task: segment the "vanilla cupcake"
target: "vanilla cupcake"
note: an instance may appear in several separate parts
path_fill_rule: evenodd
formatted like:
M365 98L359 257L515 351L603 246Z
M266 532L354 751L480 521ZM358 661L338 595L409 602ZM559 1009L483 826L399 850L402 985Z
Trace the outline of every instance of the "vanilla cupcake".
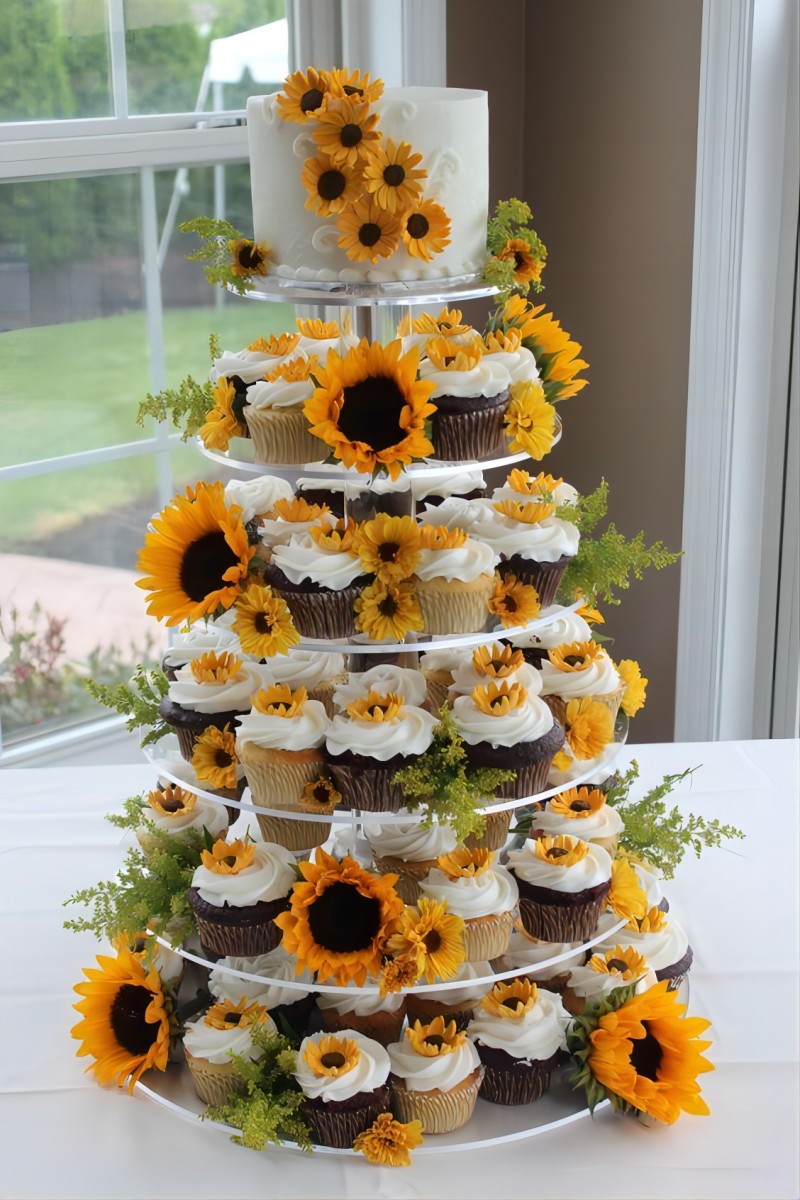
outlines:
M255 524L273 510L278 501L290 502L294 496L289 482L279 477L266 474L243 480L233 479L227 482L224 489L226 504L237 504L242 510L240 519L246 527L251 526L255 530Z
M143 849L147 849L155 845L152 833L153 829L184 840L195 834L200 835L205 831L215 840L226 836L229 822L226 807L198 795L179 785L169 783L162 789L151 790L147 796L147 803L142 810L143 825L136 830L136 837Z
M490 986L485 979L493 975L492 963L485 960L474 962L463 961L456 974L447 979L448 983L461 982L463 986L442 988L435 986L411 992L406 995L408 1020L410 1024L419 1021L424 1024L439 1016L447 1022L454 1021L458 1030L467 1028L476 1008ZM472 982L478 979L485 981L479 984Z
M287 684L293 690L299 687L305 688L309 699L323 703L328 717L334 716L334 693L348 678L345 668L345 658L342 654L322 651L311 651L294 648L285 655L277 655L268 661L276 683Z
M615 949L616 945L622 943L642 955L655 973L657 981L668 980L669 990L678 990L690 970L693 959L693 953L685 930L672 916L668 917L663 911L657 908L651 908L643 919L638 920L634 917L622 928L604 938L595 945L594 952L599 955ZM600 916L598 931L617 923L619 918L611 911Z
M218 653L210 651L179 668L159 706L160 715L175 730L183 757L191 763L198 737L211 727L222 730L227 726L233 728L238 724L239 717L249 710L251 696L271 678L269 670L226 651Z
M588 698L603 704L611 712L612 720L616 718L625 689L625 685L610 657L604 649L594 641L563 644L549 651L540 668L542 679L542 697L551 708L556 718L564 724L567 703L571 700Z
M420 548L415 571L411 579L423 617L425 632L433 635L467 633L482 630L486 625L489 611L488 606L494 587L494 566L497 558L487 545L470 539L463 530L448 530L442 526L423 525L420 530Z
M521 582L532 585L536 589L541 606L553 605L561 578L569 563L578 552L580 533L575 525L554 515L556 506L554 502L523 498L517 500L489 501L472 501L470 536L488 544L500 560L500 573L515 575Z
M296 879L293 856L289 850L277 844L218 840L211 851L202 851L202 864L195 869L189 893L189 901L195 916L203 953L214 960L228 955L250 957L266 953L279 945L281 934L273 919L289 907L289 894Z
M443 705L448 703L449 690L452 684L454 672L463 659L463 651L456 649L449 650L443 647L420 655L419 668L425 678L427 687L428 705L433 713L438 713Z
M303 410L305 403L313 396L315 385L311 375L317 363L317 358L300 355L290 361L282 363L266 373L265 378L249 387L243 413L254 447L254 459L255 463L301 464L318 460L322 453L322 442L311 434L308 420Z
M370 692L367 697L351 702L345 713L336 715L329 724L326 739L326 758L333 780L347 805L367 811L398 811L404 801L402 789L392 782L394 775L425 752L431 744L438 718L421 708L405 704L399 695Z
M577 965L571 968L568 981L563 993L563 1003L568 1012L574 1015L582 1015L588 1005L600 1002L616 990L633 986L635 994L640 994L656 984L657 980L654 970L643 956L627 943L624 929L618 932L621 939L613 948L603 951L596 948L585 965Z
M306 1037L299 1046L294 1075L304 1095L302 1114L310 1126L315 1140L320 1144L350 1150L356 1137L372 1125L379 1114L387 1109L389 1094L388 1081L390 1062L387 1050L379 1043L355 1030L345 1029L338 1035L321 1033Z
M238 395L245 396L247 388L258 380L263 379L268 372L300 353L299 345L300 339L299 334L272 335L267 339L260 337L243 350L234 352L226 350L213 361L209 374L210 381L215 384L221 378L227 378L234 386Z
M312 526L306 535L293 535L287 544L274 546L270 560L264 567L265 580L286 601L300 637L326 640L351 637L355 632L354 604L368 580L360 560L352 548L353 522L340 522L332 529L324 525Z
M406 1011L406 997L397 993L388 993L385 997L378 994L364 994L359 987L350 982L344 992L330 993L322 992L317 995L316 1003L321 1016L324 1029L331 1033L354 1030L386 1047L400 1037ZM367 977L366 984L378 984L376 979Z
M462 344L442 335L426 341L425 354L419 365L419 378L435 383L430 398L437 410L433 418L433 442L437 459L448 461L473 461L491 457L504 447L504 418L509 402L510 377L506 367L491 356L484 357L484 345L479 337Z
M438 901L447 901L448 911L464 919L464 957L468 962L491 960L505 953L516 916L519 896L515 880L505 868L494 864L494 854L486 849L471 850L461 848L440 857L437 865L420 884L421 894Z
M328 724L325 708L321 701L309 700L304 687L293 690L286 683L259 690L254 697L252 710L242 718L237 733L237 753L245 768L254 805L259 808L284 810L292 812L309 811L300 803L307 786L315 784L323 773L324 757L322 750ZM321 844L330 836L331 821L302 821L270 814L257 815L262 835L268 841L277 841L293 850L305 850Z
M535 631L521 633L513 635L508 639L513 646L522 650L526 662L538 668L547 657L548 651L563 644L588 641L592 640L592 630L586 620L576 612L557 604L542 607L537 615L537 622L546 620L547 624L543 626L538 625Z
M623 827L623 822L618 810L607 804L605 794L598 789L579 787L564 791L546 802L542 811L533 813L530 837L554 837L565 834L602 846L613 857L615 853Z
M421 893L419 885L436 865L439 856L453 851L457 844L456 836L448 825L435 823L424 829L418 819L411 818L409 822L384 825L365 825L363 831L372 851L376 871L381 874L389 872L397 874L399 878L394 887L406 904L415 904Z
M475 1045L484 1068L479 1096L490 1102L508 1105L526 1104L538 1100L549 1087L551 1074L566 1046L566 1030L569 1019L557 994L539 989L526 978L508 982L497 982L484 999L468 1029L468 1036Z
M345 681L338 685L333 695L333 705L336 711L344 711L353 702L367 697L372 690L384 695L395 694L401 697L405 704L417 707L425 707L427 703L427 691L426 680L419 670L401 667L392 663L380 663L363 672L350 671Z
M313 991L314 975L306 966L298 970L297 958L280 945L268 953L252 957L227 956L219 961L210 973L208 986L211 993L217 1000L237 1004L245 998L267 1008L276 1023L282 1016L299 1035L305 1034L311 1013L316 1005ZM263 980L244 979L234 972L263 976ZM307 988L286 987L286 982L308 984Z
M584 942L594 935L601 909L611 885L611 857L601 846L568 836L562 835L554 838L528 839L521 850L510 850L507 856L509 868L519 887L520 917L523 928L532 937L557 942Z
M183 1039L183 1049L196 1091L201 1100L208 1105L225 1104L231 1096L246 1091L246 1084L232 1059L233 1055L254 1062L263 1057L264 1050L253 1043L253 1033L260 1030L275 1035L278 1031L265 1008L244 998L237 1004L224 1002L213 1005L202 1017L186 1024Z
M463 1126L473 1114L483 1071L477 1051L463 1030L458 1030L454 1021L446 1022L441 1016L426 1024L417 1021L406 1029L405 1039L388 1046L391 1069L392 1110L402 1122L421 1121L424 1133L430 1134L450 1132Z
M586 953L581 942L550 942L531 937L518 927L512 934L508 949L494 964L499 972L515 970L547 991L562 992L568 981L570 968L584 964ZM558 958L557 962L551 961Z

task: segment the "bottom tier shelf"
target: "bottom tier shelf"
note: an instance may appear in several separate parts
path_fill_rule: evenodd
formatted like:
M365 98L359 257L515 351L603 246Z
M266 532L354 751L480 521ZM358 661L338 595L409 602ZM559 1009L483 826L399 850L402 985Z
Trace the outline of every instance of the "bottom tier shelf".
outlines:
M569 1067L561 1067L553 1073L550 1090L539 1100L529 1105L509 1106L495 1105L479 1098L471 1120L460 1129L448 1134L428 1135L421 1146L413 1152L413 1157L484 1148L533 1137L573 1123L591 1115L582 1092L573 1090L568 1083ZM135 1088L137 1094L182 1118L229 1136L238 1132L231 1127L220 1123L202 1119L203 1103L195 1093L188 1070L182 1062L170 1065L163 1074L148 1074L148 1083L138 1082ZM313 1152L362 1158L353 1150L315 1145ZM268 1150L290 1150L302 1153L296 1143L288 1141L282 1146L268 1146ZM595 1107L595 1112L608 1106L608 1100Z

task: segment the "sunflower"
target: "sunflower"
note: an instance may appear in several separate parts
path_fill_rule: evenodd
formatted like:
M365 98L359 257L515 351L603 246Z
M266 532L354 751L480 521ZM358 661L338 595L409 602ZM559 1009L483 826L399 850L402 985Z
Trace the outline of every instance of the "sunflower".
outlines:
M401 713L405 699L396 693L382 694L374 690L370 690L367 696L359 698L348 704L346 710L348 715L354 719L372 723L385 723L394 720Z
M190 661L190 668L194 681L201 684L220 684L229 682L235 679L242 667L242 660L232 653L227 651L219 652L210 651L203 654L198 658Z
M384 86L382 80L376 79L371 82L369 73L362 75L358 70L350 71L345 68L338 68L326 73L331 95L338 97L341 96L356 97L369 103L373 103L379 99L383 93Z
M555 503L543 501L515 501L511 499L506 499L502 501L494 503L493 508L504 516L524 524L537 524L554 515L557 507Z
M313 522L331 512L327 504L309 504L303 497L294 497L290 499L280 498L275 502L272 509L268 515L268 519L279 519L292 523L306 523Z
M378 206L392 213L403 213L420 201L422 189L421 181L427 177L427 170L418 166L422 161L422 155L413 151L409 143L402 141L397 144L389 137L385 142L377 144L363 170L363 186L373 197Z
M316 1040L312 1037L308 1038L303 1057L314 1075L321 1078L338 1078L348 1073L358 1065L361 1054L358 1044L353 1039L322 1033Z
M535 460L539 460L552 449L556 431L556 414L554 406L547 402L542 385L534 380L510 385L511 400L504 417L510 450L514 452L525 452Z
M435 255L441 253L450 243L451 222L445 210L438 204L431 200L425 200L412 205L410 210L401 218L401 234L408 254L428 263Z
M435 979L445 980L454 976L464 960L463 919L455 914L447 912L447 902L421 896L415 907L406 907L395 932L389 939L386 947L389 952L398 956L400 960L414 960L418 976L432 983Z
M406 1028L406 1035L415 1052L425 1057L442 1057L458 1049L466 1043L466 1031L457 1029L455 1020L446 1021L440 1014L427 1024L417 1020Z
M405 906L393 887L398 875L390 873L380 876L366 871L349 855L340 862L319 848L315 851L315 862L305 861L298 865L305 882L294 884L290 911L279 915L274 921L283 932L282 943L287 952L297 954L298 973L305 967L317 972L320 981L333 980L344 987L351 981L362 987L368 975L378 975L382 964L382 950L389 930L403 913Z
M478 685L471 691L471 698L477 710L491 717L501 717L521 707L527 700L527 691L518 681L510 685L507 681L503 681L499 684L490 681L486 686Z
M530 242L519 238L508 239L496 256L499 260L514 262L514 285L528 290L525 285L539 282L545 263L545 257L533 254Z
M389 641L402 642L409 631L421 632L424 627L424 621L413 586L405 581L397 584L377 582L363 590L355 602L356 628L367 635L372 641Z
M239 637L243 652L259 658L268 658L278 655L286 655L291 647L297 644L300 639L285 601L268 587L251 583L237 601L235 608L236 616L231 628Z
M521 335L517 329L511 328L507 332L501 329L489 330L484 336L483 341L486 354L503 353L516 353L521 345Z
M634 660L622 660L615 666L625 685L625 689L621 703L622 710L629 717L633 717L644 705L646 697L646 687L649 680L642 676L639 664Z
M548 651L548 658L551 665L564 673L579 673L585 670L602 657L604 652L599 644L593 641L562 644Z
M469 849L465 847L458 847L450 853L441 855L437 858L437 867L452 880L463 878L472 878L480 876L490 869L494 860L494 852L484 848Z
M614 722L610 711L604 704L589 697L568 701L566 708L565 734L571 751L576 759L585 760L597 757L605 747L613 741Z
M290 360L281 362L272 370L267 372L264 377L267 382L274 382L280 380L288 382L304 382L311 377L319 360L316 354L308 358L300 356Z
M460 528L450 529L446 526L421 525L419 529L419 543L420 549L436 551L457 548L465 545L467 541L466 531Z
M500 315L500 322L502 329L506 332L513 328L518 332L523 343L536 329L535 319L544 309L544 304L534 307L530 302L515 294L507 300Z
M483 354L483 342L477 338L468 343L456 342L441 333L426 342L426 355L437 370L444 371L463 372L470 371L479 365Z
M199 428L199 436L207 449L223 452L228 449L230 438L237 436L247 436L247 426L237 415L237 409L242 410L238 402L236 388L226 377L221 376L213 389L214 406L206 415L205 423Z
M679 1003L677 993L669 991L665 980L600 1017L588 1038L589 1044L586 1067L598 1084L608 1092L615 1108L629 1106L667 1124L674 1123L682 1111L696 1115L708 1115L709 1109L701 1097L697 1076L715 1068L702 1054L712 1043L698 1039L710 1026L706 1019L684 1017L685 1007Z
M581 351L581 346L570 339L570 335L560 327L560 323L549 313L543 313L539 307L528 312L522 331L523 341L533 352L539 369L547 399L556 402L573 396L588 384L588 380L575 377L590 364L577 357Z
M293 334L283 333L278 335L272 334L267 338L259 337L247 347L248 351L259 353L271 357L286 357L296 348L300 338L300 334Z
M318 123L311 135L319 148L335 163L352 168L367 161L380 145L380 134L377 128L378 114L370 110L368 103L346 97L328 99L324 110L318 114Z
M555 478L548 473L540 472L534 477L529 472L515 468L509 474L506 481L507 485L514 491L546 501L554 500L556 491L563 483L563 477Z
M357 527L352 518L345 520L339 519L333 527L323 524L310 526L308 532L319 549L329 551L333 553L347 553L354 557L359 557L355 547Z
M477 674L484 675L494 680L506 678L518 670L524 664L524 656L522 651L513 647L509 644L502 645L496 642L489 646L482 646L473 651L472 660L472 666Z
M257 243L250 239L229 240L228 247L232 262L231 270L232 274L238 277L247 277L253 275L263 276L267 274L267 263L270 253L270 247L263 242Z
M334 163L327 155L321 153L316 156L305 160L300 179L308 194L304 207L322 217L327 217L339 213L342 209L356 200L361 192L360 176L356 170L341 164Z
M199 782L207 782L218 788L235 788L237 784L237 761L235 735L230 729L230 724L226 724L223 731L212 725L197 736L192 758L192 764Z
M399 339L385 346L364 340L343 358L333 350L329 351L325 368L319 372L319 386L303 408L311 427L310 432L332 447L333 456L361 473L372 473L384 466L393 480L398 478L404 464L433 453L433 447L425 434L425 420L437 410L428 400L435 382L417 380L418 352L415 347L403 356Z
M404 1124L399 1121L388 1111L379 1114L372 1126L357 1136L353 1144L353 1150L363 1153L369 1162L379 1165L397 1167L411 1165L410 1151L423 1143L422 1124L418 1119Z
M298 335L308 339L326 341L340 336L342 331L337 321L323 321L318 318L295 318L298 330Z
M145 970L143 964L124 948L116 957L97 956L98 968L85 968L84 973L88 981L77 984L74 989L82 998L74 1007L83 1017L70 1033L82 1043L76 1054L80 1057L89 1055L95 1060L86 1070L94 1072L99 1083L105 1085L115 1082L122 1088L127 1081L129 1093L144 1072L153 1067L162 1071L166 1068L174 1026L171 1007L155 969Z
M204 1015L204 1024L210 1028L222 1031L236 1028L241 1029L264 1023L267 1016L267 1011L265 1007L255 1002L248 1003L248 997L244 996L236 1003L230 1000L225 999L211 1006Z
M573 787L553 797L548 804L549 811L567 819L578 819L590 817L604 807L606 800L604 793L598 789L591 789L587 787Z
M537 616L541 607L536 589L531 585L523 583L514 574L508 574L502 577L497 576L492 595L488 603L489 612L497 616L505 628L525 625Z
M483 1008L492 1015L504 1019L520 1019L534 1008L538 997L538 986L523 976L509 981L498 981L481 1002Z
M374 573L382 582L405 579L413 574L419 561L420 530L415 520L408 516L391 516L385 513L378 513L376 517L361 524L354 537L353 546L367 573Z
M623 947L618 945L603 955L593 954L586 965L590 969L600 974L616 975L626 982L635 982L647 973L648 967L646 959L631 947Z
M552 837L539 838L535 841L534 850L535 857L542 861L565 868L575 865L583 860L587 855L590 849L589 844L581 839L562 834Z
M648 909L647 895L641 886L636 872L629 862L623 858L616 858L612 864L611 886L604 904L620 917L624 917L629 921L633 918L640 920L646 916Z
M291 719L301 714L308 697L307 689L300 687L293 691L289 684L274 684L264 689L260 689L252 698L254 710L265 715Z
M599 610L595 607L591 607L588 602L584 602L579 608L575 610L577 616L579 616L590 625L598 624L601 625L605 624L604 618ZM582 598L583 594L579 589L575 593L575 599Z
M156 789L148 792L147 801L150 808L160 816L169 818L193 810L197 800L197 796L179 785L168 784L163 791Z
M413 955L405 955L392 959L388 959L383 965L379 979L380 993L383 997L390 993L399 993L404 988L413 986L419 978L419 967L417 958Z
M158 619L165 618L167 626L196 621L220 608L227 609L234 603L246 578L248 565L255 551L248 543L247 533L240 519L241 510L237 505L226 506L222 481L211 484L200 482L184 496L177 496L153 521L138 559L137 568L146 573L135 585L151 593L146 612Z
M400 226L398 218L380 207L370 198L361 197L340 211L336 224L341 235L338 240L339 247L344 249L348 258L358 262L368 259L373 263L391 256L399 244Z
M326 813L332 813L335 808L342 800L342 795L328 778L321 776L316 779L306 783L299 799L300 806L307 811Z
M201 859L204 867L215 874L226 875L237 875L251 865L255 852L255 843L238 839L231 843L226 842L222 837L215 841L211 850L205 849L201 852Z
M326 74L309 67L306 72L296 71L285 79L283 91L277 95L277 103L280 114L284 120L295 123L305 123L320 116L326 105L331 84Z

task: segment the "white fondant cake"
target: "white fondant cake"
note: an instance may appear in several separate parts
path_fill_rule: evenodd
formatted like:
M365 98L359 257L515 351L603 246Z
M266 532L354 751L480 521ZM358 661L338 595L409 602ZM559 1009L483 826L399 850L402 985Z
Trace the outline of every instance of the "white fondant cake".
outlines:
M270 246L268 272L297 280L379 282L460 277L481 272L486 260L486 233L488 202L488 93L464 89L412 87L387 89L374 106L383 138L409 142L414 152L422 154L427 177L423 183L423 197L444 207L451 222L450 244L429 262L411 256L401 242L391 256L375 263L351 261L339 246L335 217L322 218L305 208L307 193L301 181L302 164L319 153L309 126L282 120L275 95L249 98L247 108L255 241Z

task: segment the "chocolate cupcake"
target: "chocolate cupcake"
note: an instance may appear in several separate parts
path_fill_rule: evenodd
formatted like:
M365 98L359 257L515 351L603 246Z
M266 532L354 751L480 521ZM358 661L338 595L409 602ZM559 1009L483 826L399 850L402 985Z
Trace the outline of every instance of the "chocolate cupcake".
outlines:
M627 925L597 943L593 949L595 953L600 954L614 948L617 943L629 946L643 956L655 973L658 983L667 979L669 990L678 990L690 970L693 960L693 953L686 932L678 922L659 908L651 908L641 920L632 917ZM603 929L607 920L609 925L614 915L608 912L600 918L599 930Z
M388 993L385 997L378 994L362 994L360 989L351 983L345 990L334 993L319 992L316 999L316 1005L321 1017L324 1029L329 1032L345 1032L354 1030L378 1042L385 1047L399 1039L406 1014L406 997L396 993ZM375 985L379 981L368 976L365 983Z
M264 570L265 580L287 603L296 627L301 637L317 639L338 639L350 637L355 633L354 603L371 578L365 575L359 559L351 550L352 526L339 523L333 531L323 526L313 527L305 536L293 536L287 545L275 546Z
M566 1046L566 1030L569 1019L557 994L545 991L539 992L536 985L525 979L496 983L483 1001L468 1029L468 1036L475 1045L485 1070L479 1095L489 1102L507 1105L527 1104L538 1100L549 1087L551 1074Z
M219 839L211 851L202 851L202 864L195 870L189 896L204 954L215 960L228 955L250 957L267 953L279 944L282 936L273 919L289 907L289 895L296 879L293 855L282 846L270 843L227 843Z
M563 835L558 837L527 840L521 850L509 850L507 855L509 870L516 880L519 888L521 924L531 937L554 942L585 942L594 935L603 903L611 888L611 857L601 846Z
M306 967L298 971L296 957L279 945L268 953L253 957L228 956L219 960L209 976L209 991L219 1000L226 1000L236 1004L245 998L251 1003L257 1003L267 1008L274 1021L280 1024L283 1018L300 1037L305 1035L311 1015L315 1007L315 997L312 988L314 981L313 973ZM262 982L241 978L237 972L264 977ZM286 982L308 985L308 990L286 986Z
M268 671L257 664L246 662L228 652L215 653L211 651L179 668L159 706L160 715L176 732L181 752L186 762L191 762L198 736L211 727L223 730L226 726L235 727L240 716L249 711L251 695L264 685L269 677Z
M566 568L578 552L580 536L577 526L554 515L556 505L522 498L518 501L510 500L497 501L479 500L471 503L473 517L469 535L489 545L501 561L498 568L502 575L513 574L522 582L533 586L537 592L540 604L545 607L554 603L559 584Z
M435 386L430 398L437 410L433 418L433 442L437 458L446 461L473 461L491 457L505 449L504 418L508 406L510 377L503 365L483 358L483 344L478 337L464 345L440 336L426 342L426 357L419 363L420 378L434 382Z
M461 980L464 986L418 990L407 994L407 1012L410 1025L417 1021L426 1024L441 1016L447 1024L453 1020L458 1030L466 1029L473 1017L474 1012L490 985L486 982L476 985L473 981L481 978L485 979L493 974L493 968L488 960L474 962L464 961L455 974L447 980L448 984Z
M311 1128L315 1141L323 1145L350 1150L357 1136L371 1126L379 1114L387 1109L389 1096L388 1078L390 1063L386 1049L376 1041L352 1029L345 1029L337 1034L319 1033L305 1038L299 1047L294 1075L304 1095L302 1114Z

